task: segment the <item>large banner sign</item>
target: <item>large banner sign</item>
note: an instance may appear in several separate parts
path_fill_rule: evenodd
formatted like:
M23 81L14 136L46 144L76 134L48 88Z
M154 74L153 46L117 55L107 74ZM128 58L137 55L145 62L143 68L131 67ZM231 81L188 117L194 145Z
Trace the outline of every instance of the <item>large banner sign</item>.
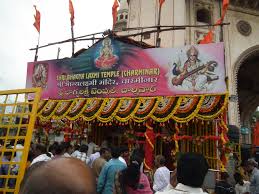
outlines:
M144 49L116 40L109 38L105 38L75 58L71 58L28 63L27 76L27 87L39 87L43 88L42 99L66 99L82 97L127 97L150 96L167 96L201 94L218 94L226 92L224 56L224 48L223 43L189 46L181 48L160 48Z

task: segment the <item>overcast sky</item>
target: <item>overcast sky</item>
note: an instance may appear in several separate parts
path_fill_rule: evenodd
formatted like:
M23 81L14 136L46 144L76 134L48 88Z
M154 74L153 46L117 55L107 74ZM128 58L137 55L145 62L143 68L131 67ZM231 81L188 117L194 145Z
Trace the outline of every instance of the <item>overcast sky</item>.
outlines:
M0 90L24 88L26 83L27 62L33 61L35 53L34 51L28 51L37 45L38 33L33 25L35 11L32 5L36 5L41 14L41 28L40 45L63 40L71 38L70 23L70 15L68 9L68 0L1 0L0 13L0 86ZM112 25L112 5L114 0L73 0L75 12L75 27L74 25L75 36L79 36L111 29ZM70 43L44 48L39 50L39 60L56 59L58 47L61 47L60 58L71 56L71 43ZM86 48L91 45L91 42L83 42L81 43L76 43L76 51L82 48Z

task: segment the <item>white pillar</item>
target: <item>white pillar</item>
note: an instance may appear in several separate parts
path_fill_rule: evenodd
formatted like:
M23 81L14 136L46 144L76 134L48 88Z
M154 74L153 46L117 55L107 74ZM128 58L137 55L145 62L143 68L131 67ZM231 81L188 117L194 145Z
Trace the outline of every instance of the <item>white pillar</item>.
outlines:
M185 25L186 23L186 4L185 0L174 0L173 9L174 21L174 25ZM174 31L174 47L184 46L185 44L185 30L178 30Z

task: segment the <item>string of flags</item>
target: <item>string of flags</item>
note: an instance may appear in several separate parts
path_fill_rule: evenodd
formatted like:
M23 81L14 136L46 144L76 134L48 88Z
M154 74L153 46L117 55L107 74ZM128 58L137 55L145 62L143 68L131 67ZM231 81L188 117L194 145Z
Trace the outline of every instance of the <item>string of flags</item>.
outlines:
M33 24L36 29L40 35L41 12L37 9L36 5L34 5L35 11L36 12L34 16L34 17L35 20ZM203 38L204 39L200 41L200 44L205 44L214 42L213 41L214 31L216 27L215 25ZM222 13L221 17L216 23L216 25L221 25L225 17L229 4L229 0L221 0L223 1L222 8ZM114 29L117 18L118 11L117 10L119 6L119 4L118 0L114 0L114 2L112 8L113 25L113 29ZM74 17L75 19L74 12L74 7L72 1L73 0L69 0L69 9L71 26L73 27L75 23L74 22ZM165 0L159 0L159 5L161 9L162 6L165 2Z

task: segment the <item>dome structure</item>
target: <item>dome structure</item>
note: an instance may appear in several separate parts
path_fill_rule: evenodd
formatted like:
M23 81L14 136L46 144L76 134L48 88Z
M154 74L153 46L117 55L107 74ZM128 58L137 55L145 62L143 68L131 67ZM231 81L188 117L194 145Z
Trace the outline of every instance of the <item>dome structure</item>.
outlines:
M120 4L118 12L117 19L115 26L115 30L122 30L122 29L127 27L128 15L128 4L127 0L119 0Z

